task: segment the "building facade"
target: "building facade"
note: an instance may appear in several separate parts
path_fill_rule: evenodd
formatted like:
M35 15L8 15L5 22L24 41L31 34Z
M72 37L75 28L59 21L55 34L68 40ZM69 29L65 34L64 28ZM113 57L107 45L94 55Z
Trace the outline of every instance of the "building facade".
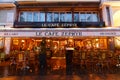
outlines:
M0 37L1 35L0 42L0 46L1 50L5 51L5 53L9 55L10 54L14 52L25 51L31 52L32 51L37 54L40 50L40 45L44 38L46 42L45 47L46 45L46 53L49 57L52 50L52 58L65 58L66 49L70 49L74 50L73 52L74 58L87 59L91 56L95 58L95 55L100 55L95 51L99 51L102 53L101 58L106 58L108 54L106 53L111 52L112 52L109 56L113 56L113 53L120 49L120 32L119 25L120 27L119 21L120 1L114 0L73 0L75 1L69 0L70 1L64 0L65 1L57 0L58 1L52 0L43 1L41 0L32 0L28 1L22 0L8 1L6 0L0 2L0 28L1 26L0 33ZM86 53L84 54L79 54L81 53Z

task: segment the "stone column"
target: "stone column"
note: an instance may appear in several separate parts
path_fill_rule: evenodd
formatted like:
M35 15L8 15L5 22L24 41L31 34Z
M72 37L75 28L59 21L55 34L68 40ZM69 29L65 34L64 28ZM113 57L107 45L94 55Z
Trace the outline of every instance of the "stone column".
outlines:
M4 42L4 46L5 54L9 54L10 52L11 40L11 38L3 38L5 39Z

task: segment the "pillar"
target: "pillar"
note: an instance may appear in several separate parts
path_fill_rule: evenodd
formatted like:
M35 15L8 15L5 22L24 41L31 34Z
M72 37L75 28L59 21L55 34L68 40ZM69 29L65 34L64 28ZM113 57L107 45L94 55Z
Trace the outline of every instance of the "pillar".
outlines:
M4 46L5 54L9 54L10 52L11 40L11 38L3 38L5 39Z

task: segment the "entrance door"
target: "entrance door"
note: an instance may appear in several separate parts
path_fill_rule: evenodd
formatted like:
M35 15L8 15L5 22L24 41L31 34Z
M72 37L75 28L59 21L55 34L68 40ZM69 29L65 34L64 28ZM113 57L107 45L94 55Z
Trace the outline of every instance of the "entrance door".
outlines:
M53 73L55 72L57 75L57 73L61 73L61 71L66 71L65 70L66 68L65 53L65 47L67 43L67 40L65 39L60 39L56 38L58 39L54 38L52 39L48 39L46 40L47 44L46 43L47 49L47 53L48 55L51 51L52 55L51 53L51 58L49 58L47 59L48 63L48 64L51 68ZM64 73L66 72L63 72Z

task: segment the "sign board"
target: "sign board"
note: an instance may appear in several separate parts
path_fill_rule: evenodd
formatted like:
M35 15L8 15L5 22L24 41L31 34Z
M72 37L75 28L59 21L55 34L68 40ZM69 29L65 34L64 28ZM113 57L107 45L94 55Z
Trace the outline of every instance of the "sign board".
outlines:
M42 29L38 28L40 29L31 29L33 28L29 29L31 28L27 29L23 29L19 28L17 29L10 29L12 30L6 29L7 30L1 29L0 32L0 36L3 37L74 37L89 36L120 36L120 30L115 29L117 30L112 29L114 30L110 29L112 30L108 29L109 30L104 29L100 29L100 31L97 27L97 29L79 29L77 28L73 29L75 28L69 29L66 28L64 29L65 28L61 29L57 28L56 30L55 28L49 29L46 28Z

